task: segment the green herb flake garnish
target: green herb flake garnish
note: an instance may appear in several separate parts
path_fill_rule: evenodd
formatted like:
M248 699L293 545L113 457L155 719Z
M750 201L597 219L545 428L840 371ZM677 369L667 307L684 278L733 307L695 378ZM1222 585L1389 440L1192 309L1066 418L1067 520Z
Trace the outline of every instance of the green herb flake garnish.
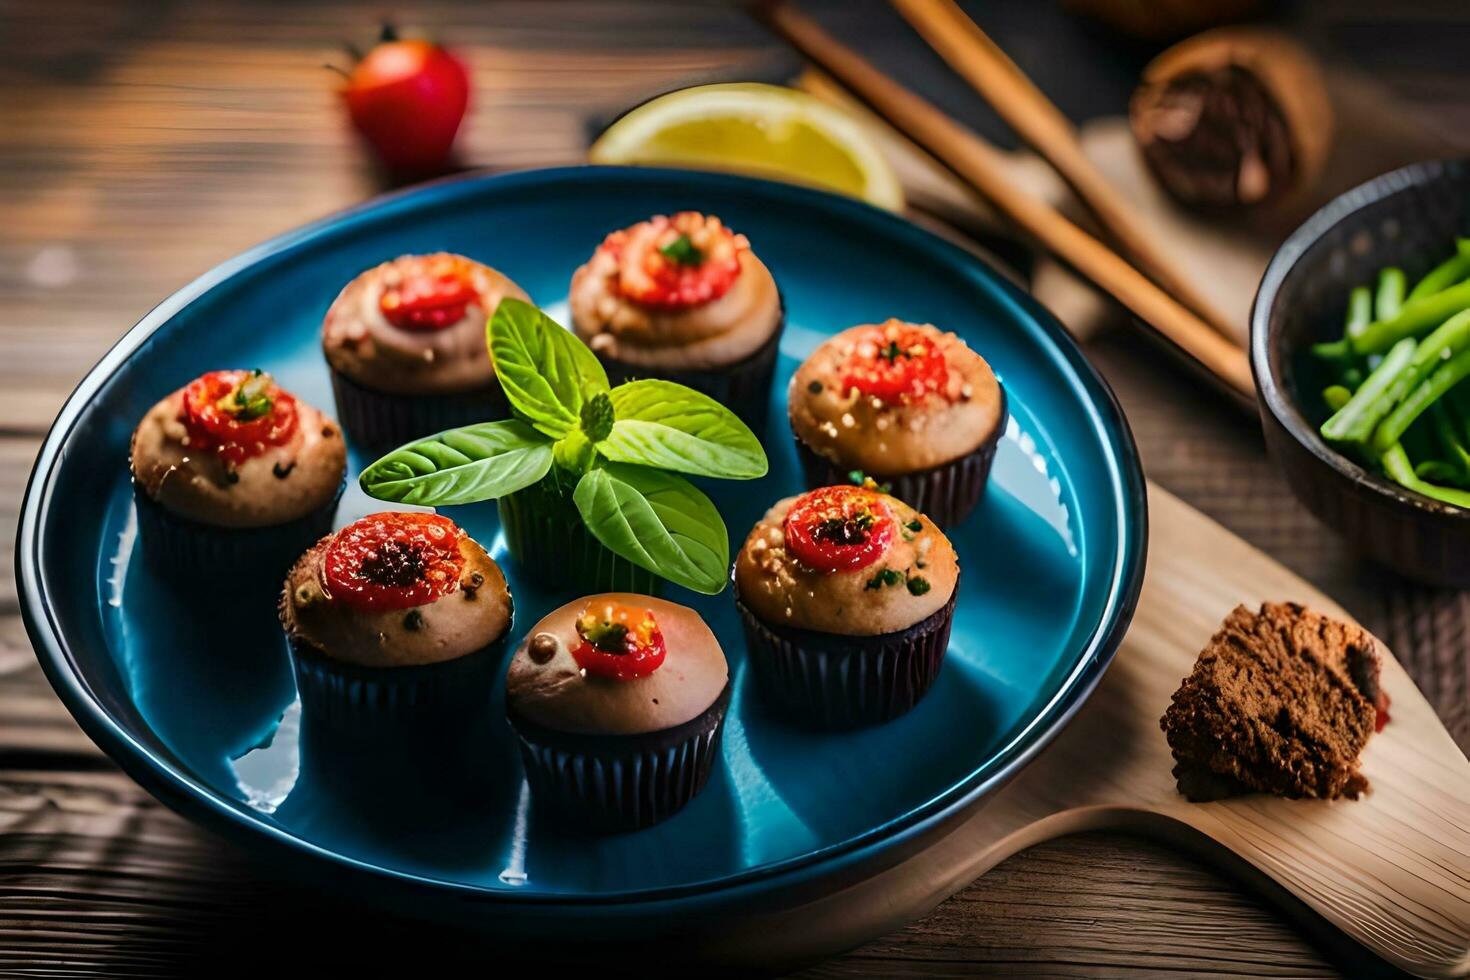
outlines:
M869 590L876 590L880 588L892 586L902 583L905 579L904 573L890 568L883 568L867 581L865 588Z
M927 579L921 576L912 576L907 579L907 587L909 592L915 596L921 596L930 591L931 586Z
M878 352L878 356L890 363L894 363L898 357L904 356L904 350L894 341L890 341L889 344Z
M269 374L256 368L234 390L228 409L238 421L250 421L264 416L272 412L274 400L269 393L273 380Z
M625 624L600 621L587 624L579 623L578 631L587 642L600 651L611 653L623 653L627 651L626 639L629 630Z
M877 491L885 494L891 491L891 483L879 483L859 469L853 469L847 474L849 481L854 485Z
M672 241L660 247L659 252L666 258L677 265L690 266L696 266L704 261L704 254L692 241L687 234L681 234Z
M922 522L916 518L905 525L909 531L916 533L922 531L923 527Z

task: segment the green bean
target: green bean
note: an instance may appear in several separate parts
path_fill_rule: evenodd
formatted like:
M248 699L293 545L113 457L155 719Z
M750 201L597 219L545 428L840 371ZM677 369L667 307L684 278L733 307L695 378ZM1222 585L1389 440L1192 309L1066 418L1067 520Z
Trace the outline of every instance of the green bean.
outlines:
M1403 305L1406 286L1406 278L1402 269L1395 267L1388 267L1380 271L1374 303L1373 316L1376 321L1383 321L1395 317ZM1351 322L1347 327L1350 338L1356 333L1360 334L1368 326L1365 322L1355 331Z
M1362 331L1373 320L1373 295L1366 286L1357 286L1350 293L1348 311L1345 326L1347 335L1351 336Z
M1463 477L1454 466L1442 460L1430 459L1414 464L1414 472L1417 477L1422 480L1463 487Z
M1381 420L1393 409L1394 401L1385 401L1384 396L1399 377L1410 368L1417 345L1412 339L1405 338L1391 349L1380 366L1372 372L1344 406L1336 411L1321 427L1322 433L1328 440L1362 442L1367 440Z
M1335 412L1343 407L1351 398L1352 392L1342 385L1331 385L1323 390L1322 396L1329 409Z
M1440 364L1470 347L1470 309L1447 321L1417 344L1408 367L1391 382L1382 395L1384 415L1400 403Z
M1379 424L1373 435L1373 447L1381 452L1389 446L1397 443L1410 424L1456 384L1470 374L1470 350L1464 350L1443 362L1413 388L1404 398Z
M1393 318L1373 322L1360 333L1349 339L1355 353L1368 354L1384 351L1404 338L1417 336L1433 329L1455 315L1470 308L1470 281L1466 281L1405 304Z
M1312 353L1319 358L1332 362L1349 362L1354 355L1347 339L1367 326L1373 320L1373 293L1365 286L1359 286L1351 290L1345 324L1345 334L1343 339L1315 344L1311 348Z
M1439 292L1470 275L1470 239L1459 239L1457 243L1458 249L1457 254L1437 266L1425 275L1408 294L1407 301L1411 302Z
M1409 489L1438 500L1460 507L1470 509L1470 492L1454 489L1420 479L1402 446L1396 442L1381 451L1379 459L1390 478Z

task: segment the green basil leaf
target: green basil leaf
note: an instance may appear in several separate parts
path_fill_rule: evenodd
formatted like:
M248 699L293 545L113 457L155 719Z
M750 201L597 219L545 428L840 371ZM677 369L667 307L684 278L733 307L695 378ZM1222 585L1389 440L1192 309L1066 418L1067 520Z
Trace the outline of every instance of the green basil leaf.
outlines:
M649 466L693 475L733 479L751 479L763 476L768 472L768 461L758 438L737 416L714 399L680 384L659 380L639 380L618 386L610 392L615 418L610 434L596 445L599 452L612 461Z
M620 556L675 583L705 594L718 594L727 584L729 568L729 535L715 505L697 488L678 475L639 467L613 463L590 471L580 479L573 498L586 526L601 543Z
M551 441L518 419L477 424L451 430L401 447L370 465L361 474L360 485L371 497L392 502L432 506L472 503L501 497L541 481L554 461Z
M533 305L511 297L501 300L487 327L487 342L499 381L514 411L538 430L557 440L578 426L583 402L609 388L604 368L583 342Z

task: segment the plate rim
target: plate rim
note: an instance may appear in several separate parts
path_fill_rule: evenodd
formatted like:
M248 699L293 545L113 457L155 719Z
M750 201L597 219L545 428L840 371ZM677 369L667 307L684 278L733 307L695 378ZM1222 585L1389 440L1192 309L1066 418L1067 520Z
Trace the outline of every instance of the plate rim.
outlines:
M161 301L124 333L85 375L67 398L43 440L22 497L15 548L15 570L21 616L43 672L65 706L89 737L147 792L189 820L245 846L272 845L274 857L306 859L312 872L348 870L393 887L408 887L499 906L631 908L673 901L714 900L800 883L875 860L940 829L1012 778L1042 750L1091 696L1131 624L1143 583L1149 532L1146 486L1135 440L1117 396L1053 314L980 257L891 212L816 188L727 173L623 166L568 166L502 172L470 171L376 196L274 236L211 268ZM527 185L611 181L641 184L675 181L733 193L754 192L794 206L841 214L908 241L919 251L942 256L1037 326L1075 373L1095 429L1113 437L1102 444L1116 474L1119 549L1108 582L1109 596L1074 666L1052 697L996 755L997 765L984 779L974 773L900 816L838 843L708 881L595 894L524 893L398 869L348 855L261 820L139 741L104 706L83 677L42 582L40 553L56 470L86 404L147 339L192 302L252 266L368 216L442 202L442 198Z

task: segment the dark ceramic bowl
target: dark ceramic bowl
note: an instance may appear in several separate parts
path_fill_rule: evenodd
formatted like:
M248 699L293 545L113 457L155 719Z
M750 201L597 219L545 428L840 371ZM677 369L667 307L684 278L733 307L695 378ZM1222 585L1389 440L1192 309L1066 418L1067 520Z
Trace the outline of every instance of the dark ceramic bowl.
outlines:
M1318 393L1325 383L1306 352L1310 343L1340 337L1350 290L1357 285L1372 285L1381 267L1398 264L1412 282L1455 251L1455 236L1470 235L1470 159L1419 163L1381 176L1336 198L1296 230L1278 250L1265 272L1252 312L1251 357L1267 446L1298 498L1321 520L1369 556L1403 575L1437 584L1470 587L1470 513L1406 489L1335 451L1321 436L1318 428L1327 415Z

